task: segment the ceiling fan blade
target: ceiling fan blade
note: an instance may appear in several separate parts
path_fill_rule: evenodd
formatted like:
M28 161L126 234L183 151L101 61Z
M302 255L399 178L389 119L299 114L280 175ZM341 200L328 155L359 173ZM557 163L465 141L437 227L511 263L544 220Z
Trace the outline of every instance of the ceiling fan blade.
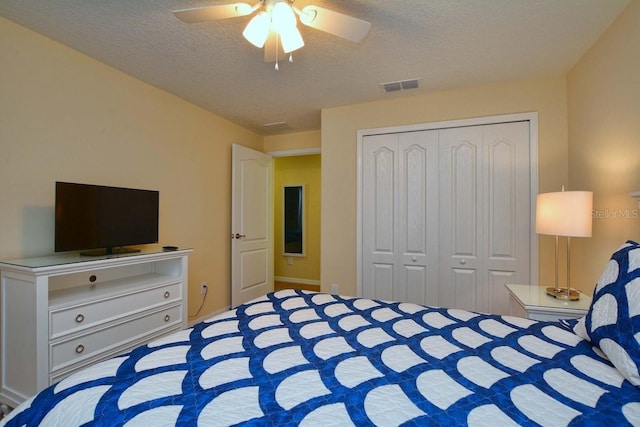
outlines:
M187 23L194 23L218 20L235 17L248 15L258 8L245 3L233 3L233 4L210 6L177 10L172 11L177 18ZM258 2L258 7L261 5Z
M371 26L369 22L317 6L310 5L303 8L300 12L300 21L305 25L354 42L359 42L366 36Z
M264 46L264 62L268 63L275 62L287 58L287 56L283 50L281 44L275 31L270 31L269 35L266 42Z

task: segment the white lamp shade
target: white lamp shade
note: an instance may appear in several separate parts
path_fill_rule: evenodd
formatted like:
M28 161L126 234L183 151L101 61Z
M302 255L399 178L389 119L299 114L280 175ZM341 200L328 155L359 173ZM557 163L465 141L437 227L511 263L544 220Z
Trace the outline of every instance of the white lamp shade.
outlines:
M291 28L280 32L280 37L284 53L289 53L300 48L304 46L304 42L301 35L299 31L295 26Z
M276 31L281 33L290 29L291 28L296 27L297 24L295 15L291 7L285 2L278 2L273 8L271 12L271 17L273 25Z
M269 34L271 22L268 15L264 12L261 12L254 17L250 21L243 32L243 35L250 43L259 48L263 47Z
M544 193L537 196L536 217L536 232L540 234L575 237L591 237L592 233L592 221L593 193L585 191L565 191L559 192Z

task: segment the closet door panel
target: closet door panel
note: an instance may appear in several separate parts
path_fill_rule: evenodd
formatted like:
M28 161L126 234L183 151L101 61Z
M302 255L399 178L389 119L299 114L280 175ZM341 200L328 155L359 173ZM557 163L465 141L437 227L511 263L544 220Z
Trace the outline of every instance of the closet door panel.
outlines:
M439 165L440 177L440 232L439 236L440 262L439 304L448 307L477 309L477 303L483 300L481 289L478 289L478 272L482 267L482 257L480 244L483 240L482 213L481 201L483 196L482 191L482 127L466 127L441 130L439 137L440 160Z
M398 203L397 190L397 135L377 135L367 137L364 144L362 164L363 178L363 197L362 201L363 219L363 279L362 288L364 297L386 299L393 299L394 294L393 289L396 282L396 233L395 224L397 220L395 207Z
M510 283L524 283L518 281L516 272L508 269L500 270L489 269L487 276L487 290L488 306L486 310L488 312L500 314L510 314L509 304L510 304L508 292L505 292L505 284Z
M414 303L417 304L427 304L428 296L426 285L429 279L430 272L423 266L415 266L408 263L406 263L401 266L401 271L399 272L398 295L402 296L396 299L394 296L394 300Z
M450 193L451 199L449 208L451 221L451 232L452 256L457 257L474 258L478 257L478 222L479 164L479 141L475 138L456 140L447 144L450 157L448 162L450 165L448 171L450 181L447 189Z
M397 225L399 238L398 245L400 256L399 260L400 266L397 291L395 295L397 300L412 302L422 304L437 304L437 285L438 281L437 262L437 231L438 227L437 206L438 182L437 170L438 154L438 133L435 131L407 132L399 136L399 207L398 212L399 220Z
M512 259L515 252L515 190L515 173L514 166L515 148L513 144L507 141L501 140L488 145L488 187L487 192L488 196L488 220L489 231L488 235L489 257Z
M487 219L485 224L486 248L487 288L485 309L490 312L503 313L508 312L508 294L504 287L504 283L528 283L530 275L530 208L530 180L528 171L529 159L528 141L529 129L529 122L516 122L483 126L483 137L486 153L487 170L485 208Z
M478 273L477 269L465 269L453 268L449 270L451 275L450 279L451 281L454 300L455 301L454 305L443 305L446 307L451 307L473 311L478 311Z
M366 297L380 299L389 301L394 299L393 293L395 272L395 266L393 262L375 262L369 265L370 272L367 292Z

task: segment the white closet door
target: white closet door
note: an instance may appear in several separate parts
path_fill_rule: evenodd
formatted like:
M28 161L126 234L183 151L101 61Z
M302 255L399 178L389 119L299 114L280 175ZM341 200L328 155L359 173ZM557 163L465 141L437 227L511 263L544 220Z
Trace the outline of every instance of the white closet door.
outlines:
M440 254L440 305L487 312L508 313L508 295L504 287L504 283L528 283L530 275L530 243L529 122L516 122L492 125L449 129L440 131Z
M362 203L363 216L362 221L363 232L362 293L364 297L390 300L394 299L394 284L396 280L396 250L397 232L395 228L396 219L396 207L398 203L398 192L396 186L398 172L397 167L397 157L398 135L374 135L366 138L362 155L362 178L363 182Z
M402 301L504 314L508 313L508 296L504 283L528 283L530 276L530 192L529 121L364 136L361 153L362 240L361 251L362 297Z
M486 269L483 273L486 278L486 286L484 311L505 314L509 313L509 297L504 285L508 283L529 283L530 279L531 244L530 239L531 224L530 213L530 180L529 121L483 126L483 137L486 153L487 175L485 179L486 192L485 205L486 218L484 224L486 240Z
M437 131L423 131L373 136L367 137L364 146L362 163L363 183L363 296L371 298L406 301L422 304L437 303L438 278L437 265L438 213L437 209L438 191L438 150Z
M465 127L440 130L440 237L439 241L440 261L439 306L471 310L479 309L482 299L481 287L483 264L483 217L482 200L484 196L482 182L483 173L482 150L482 127Z
M399 239L396 246L399 248L397 288L393 299L420 304L436 304L438 300L438 148L438 131L419 131L399 134L398 154L399 166L399 189L398 220L395 225L398 230Z

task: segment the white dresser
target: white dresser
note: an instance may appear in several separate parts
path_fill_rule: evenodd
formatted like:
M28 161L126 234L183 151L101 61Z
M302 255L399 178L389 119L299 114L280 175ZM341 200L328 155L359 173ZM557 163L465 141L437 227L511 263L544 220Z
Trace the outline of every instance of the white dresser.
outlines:
M187 304L188 259L191 249L168 251L154 249L136 254L90 257L71 254L0 262L1 277L0 282L0 401L14 407L43 388L88 365L126 351L160 336L187 327Z

